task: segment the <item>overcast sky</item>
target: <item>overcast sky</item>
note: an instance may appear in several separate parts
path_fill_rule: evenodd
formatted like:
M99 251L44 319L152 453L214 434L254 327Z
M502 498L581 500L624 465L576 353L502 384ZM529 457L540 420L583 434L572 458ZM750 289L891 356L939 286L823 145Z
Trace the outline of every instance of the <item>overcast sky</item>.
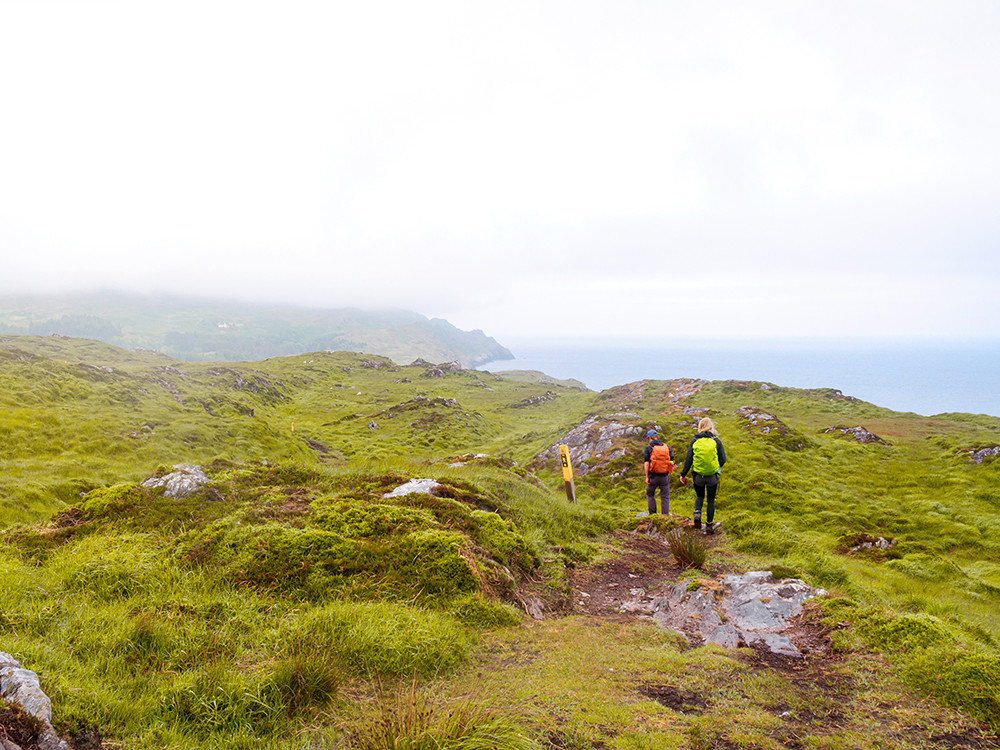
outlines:
M957 0L869 2L481 1L335 2L0 0L0 292L115 287L330 306L400 306L509 340L539 335L647 337L651 332L706 337L1000 335L1000 3Z

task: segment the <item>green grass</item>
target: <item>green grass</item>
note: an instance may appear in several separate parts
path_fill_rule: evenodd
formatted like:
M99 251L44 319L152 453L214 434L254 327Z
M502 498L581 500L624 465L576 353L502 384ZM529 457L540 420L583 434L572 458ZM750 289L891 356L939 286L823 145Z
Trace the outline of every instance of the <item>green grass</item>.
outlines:
M682 461L695 419L669 406L670 383L651 381L641 396L624 387L593 394L546 379L514 379L468 370L428 379L422 367L370 367L371 355L323 352L242 364L181 363L150 352L126 352L89 341L5 336L0 349L0 632L4 648L40 675L65 729L97 727L128 747L375 747L380 727L444 747L476 747L459 730L474 718L509 747L708 747L723 740L744 747L772 747L779 730L765 696L784 690L793 712L825 699L743 667L715 649L682 650L673 635L644 625L621 626L569 618L531 624L521 612L525 596L539 596L556 609L567 595L569 571L596 558L609 531L636 528L635 512L645 508L640 439L619 441L624 456L576 481L579 503L567 503L558 466L533 459L588 416L634 411L637 425L655 424ZM994 615L1000 598L1000 460L974 466L961 451L998 442L1000 420L962 415L919 417L835 397L833 393L728 382L709 384L681 405L708 409L728 450L716 512L724 530L707 553L706 569L773 569L832 591L825 613L836 630L861 705L904 684L1000 729L1000 628ZM181 462L204 465L212 485L180 501L137 485ZM724 685L703 716L675 715L641 694L642 684L694 692ZM849 721L841 732L817 733L806 747L874 747L890 735L870 737ZM788 430L777 437L750 428L735 412L744 405L776 415ZM828 426L861 424L891 444L862 445L822 432ZM414 476L437 479L438 495L382 496ZM889 551L849 554L845 541L862 535L895 539ZM691 516L694 491L676 484L670 501L673 513ZM467 698L477 689L512 701L517 710ZM869 649L883 655L891 669L883 676L866 660Z

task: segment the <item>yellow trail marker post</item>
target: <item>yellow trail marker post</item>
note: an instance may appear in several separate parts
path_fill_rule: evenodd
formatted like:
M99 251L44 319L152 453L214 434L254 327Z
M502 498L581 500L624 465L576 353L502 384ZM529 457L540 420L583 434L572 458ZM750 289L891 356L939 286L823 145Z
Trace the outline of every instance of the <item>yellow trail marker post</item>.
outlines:
M564 478L567 497L570 502L575 503L576 501L572 467L570 459L569 449L567 445L559 445L560 460Z

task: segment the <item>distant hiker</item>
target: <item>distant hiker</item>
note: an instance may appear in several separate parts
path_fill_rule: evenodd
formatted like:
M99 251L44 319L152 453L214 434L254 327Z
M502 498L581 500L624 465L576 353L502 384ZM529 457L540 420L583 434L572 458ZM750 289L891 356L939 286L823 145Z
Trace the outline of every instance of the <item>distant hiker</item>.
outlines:
M699 421L698 432L689 445L679 480L684 485L686 474L693 469L693 482L696 494L694 514L694 524L696 529L701 529L701 512L707 489L707 524L705 530L705 534L713 534L715 528L713 523L716 495L720 479L721 468L726 462L725 450L721 441L715 434L715 428L711 418L705 417Z
M674 467L669 447L660 441L656 430L647 431L648 444L644 450L644 468L646 480L646 491L648 511L651 515L657 513L657 507L655 494L658 486L660 490L661 513L669 516L670 475Z

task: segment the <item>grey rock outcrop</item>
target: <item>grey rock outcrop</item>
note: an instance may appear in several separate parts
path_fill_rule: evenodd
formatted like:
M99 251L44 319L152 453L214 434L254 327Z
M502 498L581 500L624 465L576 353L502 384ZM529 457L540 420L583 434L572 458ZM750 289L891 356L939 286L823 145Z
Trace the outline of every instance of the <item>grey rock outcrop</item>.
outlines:
M744 419L750 426L755 428L762 434L769 434L772 429L783 423L774 415L765 412L755 407L749 406L742 406L734 412Z
M590 417L568 433L556 443L538 455L535 460L557 460L559 455L559 445L564 444L569 447L570 458L575 472L580 475L584 475L623 456L625 451L620 442L642 434L645 428L640 425L630 424L603 417Z
M859 443L864 444L878 443L884 445L890 445L887 441L863 427L859 425L850 427L844 426L836 426L825 429L823 433L835 433Z
M980 448L969 452L971 462L980 465L984 460L1000 456L1000 446L989 446L991 447Z
M784 579L776 582L769 571L751 571L740 576L726 575L718 587L699 585L692 588L689 581L681 581L675 585L668 596L652 600L647 606L655 622L662 627L680 632L694 643L715 643L726 648L734 648L742 643L752 646L759 645L776 654L795 657L801 656L801 652L786 634L792 626L792 619L801 612L805 601L827 593L821 589L814 589L798 579Z
M210 482L209 478L199 466L186 464L173 465L175 471L160 477L155 477L148 479L141 483L141 487L152 488L165 487L163 495L170 498L183 498L195 492Z
M510 405L508 408L516 409L539 405L546 402L555 399L559 395L551 391L546 391L546 393L542 395L529 397L517 403Z
M846 541L850 544L846 549L846 554L851 555L861 552L872 551L886 551L891 549L897 545L898 541L894 538L877 537L866 534L860 534L852 537L848 537L841 541Z
M742 427L751 434L766 437L771 443L793 451L801 451L808 447L809 441L805 436L792 429L776 416L753 406L740 406L734 413L739 417Z
M35 672L25 668L11 655L0 651L0 697L9 702L18 704L29 714L38 719L43 727L38 739L38 747L42 750L68 750L68 744L58 737L51 725L52 713L50 700L41 688L38 676Z
M436 480L428 478L422 479L413 479L399 486L387 493L383 494L383 498L401 497L412 493L433 494L432 490L440 485Z

